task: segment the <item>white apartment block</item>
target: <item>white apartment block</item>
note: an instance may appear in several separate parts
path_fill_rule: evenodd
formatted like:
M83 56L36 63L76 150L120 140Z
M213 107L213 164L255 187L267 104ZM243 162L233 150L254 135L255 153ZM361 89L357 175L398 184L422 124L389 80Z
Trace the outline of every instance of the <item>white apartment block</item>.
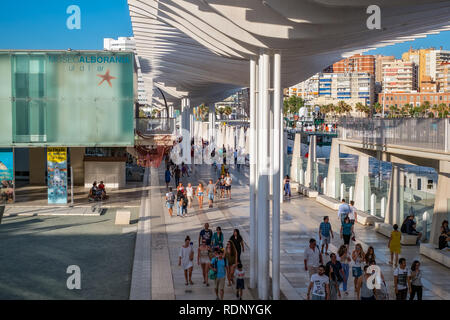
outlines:
M289 88L289 96L295 95L300 97L308 104L313 105L312 101L313 101L318 97L319 91L319 72L308 79L296 85Z
M396 60L392 62L385 62L382 64L383 68L383 74L384 84L383 89L387 92L401 92L408 93L417 91L418 82L417 75L417 66L415 62L405 62L401 60Z
M352 72L350 73L322 73L319 77L319 97L331 98L344 101L349 100L355 101L360 99L365 102L366 105L372 105L375 100L375 76L368 73Z
M144 80L142 74L139 59L136 53L136 43L133 37L120 37L116 40L111 38L104 38L104 50L115 51L134 51L135 53L137 67L138 83L137 94L138 92L138 103L141 105L147 105L148 101L146 93Z
M430 54L430 75L433 80L437 82L439 92L447 92L449 85L449 81L448 66L450 63L450 51L446 50L433 50ZM427 67L428 70L428 64Z

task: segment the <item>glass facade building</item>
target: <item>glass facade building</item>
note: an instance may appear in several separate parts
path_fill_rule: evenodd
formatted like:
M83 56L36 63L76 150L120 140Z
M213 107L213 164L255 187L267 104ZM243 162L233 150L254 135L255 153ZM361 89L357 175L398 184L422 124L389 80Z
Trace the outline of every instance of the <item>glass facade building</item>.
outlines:
M76 51L0 51L0 147L91 146L134 146L134 127L135 69L133 52Z

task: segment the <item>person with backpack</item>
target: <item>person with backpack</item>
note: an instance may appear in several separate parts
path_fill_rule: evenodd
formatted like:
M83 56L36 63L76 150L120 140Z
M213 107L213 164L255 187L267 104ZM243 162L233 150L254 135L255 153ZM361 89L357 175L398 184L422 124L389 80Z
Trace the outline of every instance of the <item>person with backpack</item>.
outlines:
M218 249L218 255L212 259L211 264L211 268L215 274L215 280L214 278L215 284L215 288L216 300L223 300L226 272L226 268L228 265L227 261L224 256L224 249Z
M166 203L170 217L172 217L173 213L173 208L175 200L175 196L172 190L172 187L169 187L169 191L166 195L165 200L166 198Z
M340 262L338 261L335 253L330 253L330 261L326 265L325 271L329 278L330 298L329 300L337 300L337 297L341 298L339 287L345 276L344 271Z
M341 203L338 208L338 219L343 223L345 218L348 216L351 210L348 204L347 204L345 199L343 199L342 198Z

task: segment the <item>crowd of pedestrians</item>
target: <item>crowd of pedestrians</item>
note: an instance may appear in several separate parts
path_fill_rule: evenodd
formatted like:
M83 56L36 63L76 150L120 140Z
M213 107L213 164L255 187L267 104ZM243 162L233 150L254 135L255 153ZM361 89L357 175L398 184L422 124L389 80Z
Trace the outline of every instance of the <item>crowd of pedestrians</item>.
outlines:
M244 279L245 273L241 259L241 254L245 249L243 240L238 229L234 229L232 234L224 246L224 235L220 226L216 227L215 233L209 228L209 224L205 223L204 228L199 232L197 255L197 265L201 268L202 272L203 284L209 288L210 279L214 284L214 290L217 300L224 300L225 283L229 287L234 287L236 298L241 300L243 291L245 287ZM178 264L182 267L185 278L185 286L194 285L192 278L192 274L195 258L195 253L194 244L188 235L185 240L179 251L179 260Z
M344 198L338 209L338 220L341 224L340 233L341 244L336 252L329 253L329 246L334 238L334 233L328 216L324 217L318 228L319 245L314 238L309 239L309 243L304 252L304 269L308 272L309 284L307 294L307 299L318 300L336 300L342 297L342 293L348 297L348 292L350 277L353 277L353 283L355 299L360 300L389 300L389 292L384 276L376 262L376 255L373 247L369 246L365 253L361 243L357 243L354 226L358 216L352 200L348 205ZM405 258L397 258L401 251L401 233L395 224L394 229L389 240L388 245L391 255L390 263L393 267L393 289L396 300L406 300L409 293L409 299L414 300L417 296L417 300L422 300L422 290L420 262L415 260L408 269ZM354 242L354 249L350 250L351 243ZM325 262L325 256L329 256L329 261ZM412 219L408 217L405 223ZM410 222L411 227L415 224Z

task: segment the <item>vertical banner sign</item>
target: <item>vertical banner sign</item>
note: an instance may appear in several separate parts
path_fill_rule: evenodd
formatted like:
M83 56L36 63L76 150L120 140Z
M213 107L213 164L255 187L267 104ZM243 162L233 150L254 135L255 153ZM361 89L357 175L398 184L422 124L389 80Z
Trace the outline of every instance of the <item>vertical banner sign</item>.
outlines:
M8 203L14 202L14 162L13 149L10 148L6 149L0 149L0 204L4 201Z
M47 155L48 187L48 204L67 204L67 148L63 147L47 147Z

